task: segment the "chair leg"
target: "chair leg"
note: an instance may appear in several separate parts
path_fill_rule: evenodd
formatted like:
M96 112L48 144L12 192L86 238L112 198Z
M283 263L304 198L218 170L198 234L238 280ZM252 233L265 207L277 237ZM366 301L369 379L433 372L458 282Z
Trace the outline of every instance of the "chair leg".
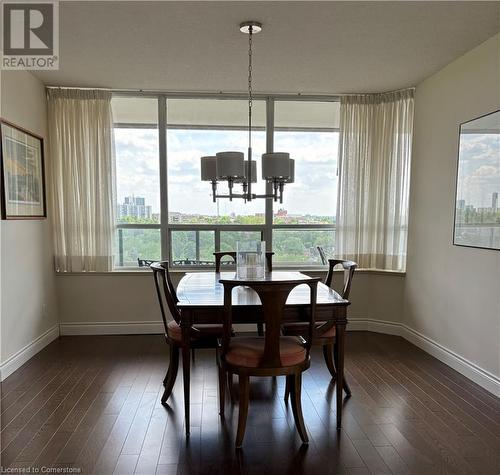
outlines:
M333 379L335 380L337 375L336 374L335 366L334 361L334 351L333 344L329 344L327 345L323 345L322 350L323 348L323 354L325 361L327 367Z
M304 444L308 444L308 437L303 418L302 410L301 405L301 383L302 375L299 371L299 373L291 376L293 383L293 387L291 391L291 395L292 409L295 422L299 435L301 439Z
M249 377L245 375L239 375L239 407L238 424L236 442L236 448L241 448L245 433L248 410L249 398Z
M225 404L225 395L226 379L226 375L224 370L221 365L220 367L219 365L219 413L222 418L224 416Z
M227 372L227 383L229 390L230 400L233 401L234 401L235 397L233 383L233 374L229 372Z
M345 376L345 372L344 370L343 383L343 387L347 396L347 397L351 397L352 393L346 378ZM334 348L333 354L334 356L335 367L337 367L337 353Z
M161 403L165 404L171 393L177 376L179 364L179 347L175 345L171 344L170 347L170 358L169 367L164 382L165 389L161 399Z
M287 404L290 395L292 382L291 381L292 376L288 375L286 378L285 390L284 397L285 404Z
M263 325L262 323L257 323L257 326L258 336L264 336L264 332Z

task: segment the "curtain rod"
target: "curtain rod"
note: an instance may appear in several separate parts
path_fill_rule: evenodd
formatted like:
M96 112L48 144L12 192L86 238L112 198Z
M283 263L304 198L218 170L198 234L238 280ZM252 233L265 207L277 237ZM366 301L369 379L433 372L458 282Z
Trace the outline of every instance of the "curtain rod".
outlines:
M360 93L349 93L337 94L340 96L361 96L365 95L368 96L379 95L392 94L400 92L408 91L410 90L415 91L416 87L414 86L410 86L412 87L407 87L394 90L391 90L382 92L364 93L366 92Z
M130 94L139 93L161 95L159 94L186 96L186 95L201 96L205 95L234 96L246 96L247 92L207 91L174 91L147 89L129 89L109 88L95 87L55 86L47 85L46 89L104 90L119 94ZM340 93L287 93L255 92L255 96L265 96L299 98L329 97L333 99L340 97L357 96L369 96L389 94L411 90L415 91L415 86L382 92Z
M64 89L83 90L100 90L111 91L113 90L109 88L91 87L86 87L66 86L56 86L46 85L45 88L48 89Z

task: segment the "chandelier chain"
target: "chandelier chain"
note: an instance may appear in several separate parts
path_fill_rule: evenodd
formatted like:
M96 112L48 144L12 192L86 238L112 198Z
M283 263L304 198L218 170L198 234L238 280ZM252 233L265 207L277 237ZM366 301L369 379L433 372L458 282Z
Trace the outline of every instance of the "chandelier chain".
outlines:
M246 203L258 198L283 202L283 192L285 183L294 183L294 160L290 159L288 153L267 153L262 155L262 176L266 183L272 184L272 189L267 190L265 194L258 194L252 193L252 182L257 182L256 170L252 171L257 162L252 159L252 123L253 101L253 34L262 31L262 24L256 21L246 21L240 24L240 31L249 35L248 42L248 152L247 161L245 162L244 152L219 152L214 156L201 157L201 181L212 181L212 197L215 204L219 198L227 198L231 201L236 198L243 199ZM219 181L227 181L229 194L217 194L217 186ZM234 184L241 183L243 193L239 194L233 192Z
M248 62L248 104L249 126L248 134L249 136L249 148L251 148L251 144L252 118L253 96L252 83L252 45L253 27L251 25L249 28L249 39Z

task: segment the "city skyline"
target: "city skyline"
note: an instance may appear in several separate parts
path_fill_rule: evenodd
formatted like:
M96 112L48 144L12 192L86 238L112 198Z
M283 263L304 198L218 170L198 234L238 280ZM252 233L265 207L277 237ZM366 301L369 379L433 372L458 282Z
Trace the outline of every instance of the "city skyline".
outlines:
M480 134L468 133L460 135L460 159L458 172L457 191L457 203L462 200L477 208L487 208L491 203L492 193L500 192L500 134Z
M477 207L468 202L464 199L458 199L457 202L457 209L464 209L468 207L479 210L487 210L498 211L499 209L498 204L498 200L499 192L494 191L496 192L492 192L491 197L491 206L483 207Z
M132 195L125 197L122 203L117 203L117 220L119 221L124 218L132 218L148 220L159 222L160 213L152 213L152 208L147 202L145 197ZM328 218L330 217L313 214L302 214L290 213L283 207L273 211L273 217L280 218L283 222L297 220L301 220L303 224L310 224L315 221L307 218ZM171 223L189 223L189 219L185 221L181 218L199 217L200 218L206 217L215 218L219 215L209 215L197 213L185 213L173 210L169 212L169 218ZM253 215L239 215L233 212L225 216L231 218L235 218L252 216L265 219L265 213L256 213Z

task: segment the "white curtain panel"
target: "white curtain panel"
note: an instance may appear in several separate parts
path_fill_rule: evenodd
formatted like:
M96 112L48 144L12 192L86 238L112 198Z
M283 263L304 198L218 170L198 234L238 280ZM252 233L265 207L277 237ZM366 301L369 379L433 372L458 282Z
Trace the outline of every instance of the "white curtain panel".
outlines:
M356 261L360 268L404 271L406 266L406 256L410 163L413 127L414 93L413 88L393 93L343 96L341 100L339 155L339 190L337 216L336 253L338 257Z
M48 109L50 156L52 164L52 211L54 219L55 262L56 270L60 272L77 272L110 271L112 267L114 224L114 158L113 125L111 106L111 92L104 90L57 89L49 88L47 92L48 96Z

